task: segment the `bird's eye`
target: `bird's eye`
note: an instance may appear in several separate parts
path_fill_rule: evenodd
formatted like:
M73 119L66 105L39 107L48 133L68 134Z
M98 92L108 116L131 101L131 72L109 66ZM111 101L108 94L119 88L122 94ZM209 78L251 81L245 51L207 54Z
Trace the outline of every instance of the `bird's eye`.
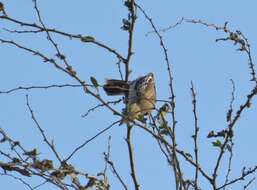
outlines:
M151 83L153 80L152 76L151 78L150 76L147 80L147 82Z

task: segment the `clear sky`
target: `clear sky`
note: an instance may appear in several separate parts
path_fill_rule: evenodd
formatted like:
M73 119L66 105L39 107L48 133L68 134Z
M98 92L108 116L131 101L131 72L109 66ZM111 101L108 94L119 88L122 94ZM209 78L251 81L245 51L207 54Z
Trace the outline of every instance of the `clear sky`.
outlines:
M229 106L232 88L230 79L234 80L236 88L234 106L236 110L244 102L253 85L249 80L250 78L246 55L236 50L238 46L233 46L232 42L215 42L215 39L226 37L224 33L209 29L203 26L185 23L162 34L168 50L168 55L171 61L176 98L177 128L178 132L177 139L179 147L193 154L193 141L190 137L194 131L190 89L190 81L193 80L197 94L198 114L200 130L200 162L207 171L213 169L218 150L211 145L212 140L205 139L209 131L223 129L226 125L226 113ZM81 88L58 89L19 91L8 94L0 94L0 127L6 130L9 135L22 142L27 149L31 149L35 147L40 150L41 158L54 158L53 154L44 143L32 120L26 105L26 94L29 95L31 105L39 122L49 138L54 139L57 149L64 158L77 146L119 118L104 108L91 113L85 119L80 116L99 103L94 98L84 94ZM127 17L127 11L123 5L123 1L108 1L98 0L84 1L38 0L39 6L44 21L47 26L71 33L94 36L98 40L107 44L125 55L127 50L127 33L120 29L122 25L122 19ZM230 30L240 30L248 39L251 45L253 61L256 60L257 49L256 32L256 12L257 2L252 0L244 1L208 1L204 0L190 1L183 0L177 1L156 1L142 0L138 2L147 12L159 28L165 28L174 24L182 18L201 19L209 23L214 23L222 26L227 20ZM74 80L38 58L8 45L0 44L1 63L0 76L0 92L20 86L46 85L71 83L76 84ZM132 58L131 67L132 72L130 80L152 71L155 75L158 99L169 99L168 77L164 57L157 38L154 34L145 35L153 29L139 11L135 29L134 54ZM116 64L117 60L115 56L93 45L82 43L77 40L71 40L58 35L52 35L68 60L81 78L89 83L90 76L94 76L102 85L106 78L119 78L119 73ZM111 146L111 158L128 185L132 189L132 182L130 176L127 147L125 140L126 134L126 127L122 125L113 128L99 137L74 156L71 162L80 169L94 175L104 168L103 152L107 150L108 135L112 135ZM143 190L171 188L174 184L172 173L159 149L158 144L147 134L143 130L135 128L133 132L133 139L136 164L140 186ZM257 154L254 148L256 143L257 125L257 103L256 98L252 103L252 107L244 112L236 127L232 177L240 176L243 165L249 167L257 164ZM23 29L18 25L11 24L0 20L0 38L14 40L27 46L41 51L53 58L56 53L44 34L11 34L3 29ZM14 18L28 22L37 22L36 14L31 0L1 0L5 5L7 14ZM0 176L1 189L27 189L24 185L10 177ZM122 189L115 177L110 173L111 189ZM192 168L182 163L185 176L193 177ZM106 96L101 88L100 93L106 101L118 99ZM52 186L46 185L39 188L43 190L56 189ZM232 189L242 189L243 183L235 185ZM257 182L253 182L249 189L257 189ZM39 184L39 180L30 180L33 185ZM124 106L120 104L115 107L120 111ZM224 160L225 169L228 161ZM157 103L158 108L163 104ZM207 185L203 189L209 189Z

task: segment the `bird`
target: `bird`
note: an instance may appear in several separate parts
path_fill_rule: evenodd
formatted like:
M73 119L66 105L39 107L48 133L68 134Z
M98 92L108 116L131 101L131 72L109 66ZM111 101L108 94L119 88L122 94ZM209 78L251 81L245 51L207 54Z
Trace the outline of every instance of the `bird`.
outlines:
M156 96L156 92L154 75L153 73L149 73L144 76L141 76L132 81L127 82L123 80L109 79L106 80L106 84L103 87L103 88L107 95L113 96L118 95L124 95L125 97L125 102L126 106L123 112L124 117L121 122L121 124L124 123L128 124L130 122L136 119L141 115L149 115L154 108L155 108Z

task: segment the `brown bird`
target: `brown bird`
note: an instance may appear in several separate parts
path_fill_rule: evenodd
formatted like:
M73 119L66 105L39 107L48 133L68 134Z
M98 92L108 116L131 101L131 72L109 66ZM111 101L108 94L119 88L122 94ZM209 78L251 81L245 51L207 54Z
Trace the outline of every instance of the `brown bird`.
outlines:
M103 87L108 96L109 95L124 95L127 97L126 106L124 113L124 117L122 121L122 123L127 123L137 118L141 115L146 115L151 113L155 106L156 96L155 82L153 73L150 73L144 76L140 77L139 77L135 80L128 82L121 80L112 79L106 80L106 84Z

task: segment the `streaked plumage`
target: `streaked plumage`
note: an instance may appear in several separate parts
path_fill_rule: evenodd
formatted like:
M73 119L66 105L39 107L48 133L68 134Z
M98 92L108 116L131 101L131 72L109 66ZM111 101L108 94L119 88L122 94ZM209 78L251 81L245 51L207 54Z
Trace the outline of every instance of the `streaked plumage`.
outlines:
M124 123L128 123L130 120L134 120L135 119L140 115L145 115L151 113L155 106L156 97L155 82L153 73L150 73L146 75L141 77L140 77L133 81L127 83L125 82L126 81L110 79L112 80L107 80L105 85L104 86L104 90L106 91L107 95L126 95L127 97L126 107L124 113L125 116L123 120Z

